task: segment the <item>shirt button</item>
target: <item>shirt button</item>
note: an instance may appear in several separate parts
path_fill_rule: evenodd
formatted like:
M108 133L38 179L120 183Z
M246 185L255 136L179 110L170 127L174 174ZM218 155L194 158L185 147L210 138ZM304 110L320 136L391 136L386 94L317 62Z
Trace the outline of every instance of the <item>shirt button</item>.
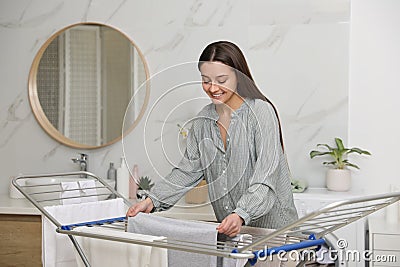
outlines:
M225 187L222 189L225 191L227 191L227 188Z
M226 171L224 170L222 172L224 175Z
M228 210L229 209L228 206L225 206L225 210Z
M228 143L230 139L228 138L226 140Z

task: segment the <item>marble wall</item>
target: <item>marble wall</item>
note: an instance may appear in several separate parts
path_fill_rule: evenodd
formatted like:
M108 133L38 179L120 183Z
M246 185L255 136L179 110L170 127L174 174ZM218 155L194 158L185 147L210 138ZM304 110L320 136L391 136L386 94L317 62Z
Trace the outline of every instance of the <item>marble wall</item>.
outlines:
M258 87L276 104L281 117L286 149L293 177L307 180L311 186L324 186L325 169L319 159L309 160L308 153L318 143L332 142L337 135L347 141L348 125L348 54L349 32L349 0L261 0L239 1L232 0L214 1L198 0L148 1L126 0L116 1L94 0L81 1L41 0L0 1L0 91L0 158L3 179L0 180L0 193L6 193L8 186L8 177L22 173L44 173L58 171L70 171L79 168L69 160L80 152L89 153L91 171L101 176L105 176L109 161L117 162L125 150L130 166L138 162L141 175L149 175L155 178L167 174L170 168L168 158L161 153L149 159L146 150L158 149L162 144L157 137L160 127L156 120L152 120L149 111L166 89L158 87L152 89L148 111L135 130L121 142L101 149L89 150L73 149L57 143L44 132L36 121L31 111L28 99L27 80L32 61L44 41L58 30L68 25L80 22L98 22L107 24L122 31L133 40L144 54L151 76L177 64L196 61L202 49L212 41L225 39L235 42L244 50ZM195 113L198 106L192 105L183 108L179 114L186 114L172 119L169 126L177 130L175 123ZM178 144L177 135L167 131L163 142ZM144 141L145 132L154 134L155 138ZM179 158L179 149L172 153L173 161ZM157 165L156 171L152 164Z

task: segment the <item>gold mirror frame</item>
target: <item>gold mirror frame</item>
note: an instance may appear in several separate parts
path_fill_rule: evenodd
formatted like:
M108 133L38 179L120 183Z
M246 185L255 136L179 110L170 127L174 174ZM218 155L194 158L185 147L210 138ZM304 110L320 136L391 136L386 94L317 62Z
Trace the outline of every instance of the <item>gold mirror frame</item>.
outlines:
M39 124L48 135L60 143L73 148L90 149L101 148L112 144L122 139L122 125L121 126L121 135L114 139L98 146L83 144L75 141L65 136L50 122L45 113L40 102L37 87L37 77L40 61L45 51L53 40L59 36L60 34L73 27L78 26L92 25L93 26L105 26L118 32L127 39L136 50L143 64L146 78L146 82L149 79L149 74L148 67L143 55L136 45L128 36L117 29L100 23L92 23L77 23L66 27L58 31L49 38L42 46L36 55L34 59L30 70L28 82L28 95L30 104L35 117ZM134 129L143 116L148 104L150 92L149 83L146 83L145 94L143 104L138 115L131 126L123 133L124 136Z

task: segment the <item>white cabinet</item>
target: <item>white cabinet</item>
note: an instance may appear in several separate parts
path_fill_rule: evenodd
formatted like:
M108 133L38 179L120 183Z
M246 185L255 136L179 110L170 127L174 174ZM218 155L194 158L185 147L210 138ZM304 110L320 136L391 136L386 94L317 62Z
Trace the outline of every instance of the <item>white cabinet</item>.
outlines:
M369 238L369 249L371 253L370 262L370 267L378 266L382 267L385 266L400 266L400 222L397 224L390 224L385 222L385 219L381 218L371 218L368 220Z
M338 192L330 191L325 188L308 188L304 193L294 193L294 201L299 217L301 217L311 212L321 208L331 203L363 196L363 194L359 192ZM331 245L333 250L340 250L336 243L340 239L345 240L347 253L354 252L365 250L365 219L361 219L333 232L333 235L326 237ZM365 267L365 263L362 258L358 259L351 257L343 257L337 266L356 267Z

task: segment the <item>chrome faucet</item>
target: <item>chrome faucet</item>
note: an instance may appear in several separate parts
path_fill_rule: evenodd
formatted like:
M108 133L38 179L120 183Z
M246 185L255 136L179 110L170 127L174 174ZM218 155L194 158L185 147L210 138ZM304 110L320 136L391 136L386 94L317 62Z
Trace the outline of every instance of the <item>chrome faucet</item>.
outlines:
M88 171L88 155L83 153L80 153L80 158L72 158L72 161L75 163L79 164L80 168L80 171ZM81 175L81 177L86 177L86 175Z

